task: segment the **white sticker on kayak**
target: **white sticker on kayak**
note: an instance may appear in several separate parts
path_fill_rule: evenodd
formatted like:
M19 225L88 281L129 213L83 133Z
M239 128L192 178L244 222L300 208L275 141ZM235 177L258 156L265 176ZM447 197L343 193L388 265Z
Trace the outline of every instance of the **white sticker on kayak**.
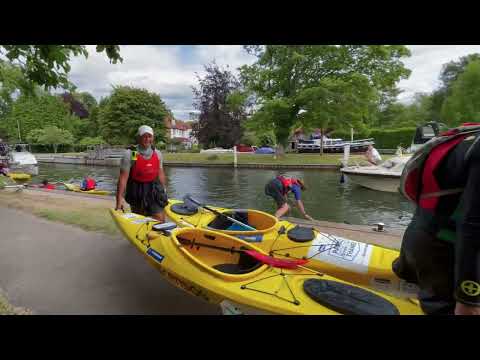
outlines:
M368 271L370 260L373 249L372 245L363 243L348 239L343 238L328 234L319 233L313 241L308 253L308 258L351 270L363 273L367 273Z
M131 221L131 223L138 224L143 224L149 222L155 222L159 221L152 218L139 218L141 219L136 219Z
M122 214L122 218L123 217L127 219L129 219L137 217L139 215L132 213L124 213L126 214Z

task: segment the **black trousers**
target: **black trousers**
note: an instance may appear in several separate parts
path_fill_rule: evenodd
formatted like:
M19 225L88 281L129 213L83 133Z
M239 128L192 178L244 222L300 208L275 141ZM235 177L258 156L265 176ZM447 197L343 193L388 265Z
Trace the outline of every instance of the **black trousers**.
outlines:
M402 279L418 284L420 289L419 298L422 309L426 314L433 315L454 314L456 301L454 297L454 281L455 249L454 245L439 239L435 235L437 228L432 223L432 217L426 217L421 210L417 210L412 221L404 233L400 255L394 262L392 267L394 272Z

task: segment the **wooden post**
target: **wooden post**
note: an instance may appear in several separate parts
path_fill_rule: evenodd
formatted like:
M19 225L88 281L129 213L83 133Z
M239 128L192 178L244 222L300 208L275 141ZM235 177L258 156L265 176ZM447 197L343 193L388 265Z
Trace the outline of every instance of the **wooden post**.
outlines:
M237 168L237 147L235 146L233 147L234 153L234 168Z

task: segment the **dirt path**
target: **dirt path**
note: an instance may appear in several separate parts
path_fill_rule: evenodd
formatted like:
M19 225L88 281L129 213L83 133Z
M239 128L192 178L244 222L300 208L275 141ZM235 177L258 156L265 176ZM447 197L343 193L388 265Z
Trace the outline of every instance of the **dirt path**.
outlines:
M85 231L75 227L48 221L20 211L0 206L0 286L5 292L13 305L32 309L35 314L220 314L219 308L206 303L174 287L165 281L161 277L125 239Z

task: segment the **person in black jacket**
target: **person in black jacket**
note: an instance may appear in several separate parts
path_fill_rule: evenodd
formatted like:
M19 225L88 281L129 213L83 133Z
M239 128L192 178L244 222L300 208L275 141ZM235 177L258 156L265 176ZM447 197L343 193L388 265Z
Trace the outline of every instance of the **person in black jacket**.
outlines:
M478 132L477 135L468 136L446 154L433 174L441 189L464 189L458 192L438 197L438 204L433 213L418 206L411 222L404 235L399 258L393 263L393 270L401 278L419 285L419 300L422 308L426 314L480 315L480 140ZM469 150L469 157L465 156Z

